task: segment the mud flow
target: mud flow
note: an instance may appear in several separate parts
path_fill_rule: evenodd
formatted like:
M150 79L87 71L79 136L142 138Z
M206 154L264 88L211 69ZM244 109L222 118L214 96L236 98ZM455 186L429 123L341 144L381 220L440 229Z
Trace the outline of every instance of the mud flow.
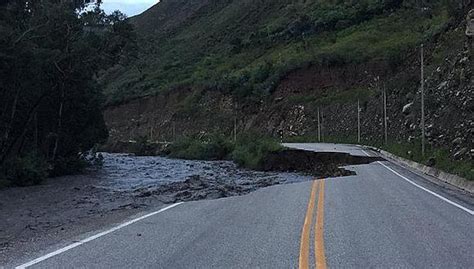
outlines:
M138 189L133 192L138 197L154 197L166 203L171 203L179 201L184 201L208 199L213 199L246 194L257 189L273 185L306 181L316 178L329 178L355 175L355 172L344 168L343 166L367 164L378 161L382 161L385 159L378 157L355 156L347 153L331 152L315 152L300 150L283 150L283 151L272 153L268 155L261 167L262 172L248 171L247 176L226 175L226 171L221 171L222 173L217 177L210 177L205 173L201 173L188 177L185 181L175 182L157 187L152 186ZM225 163L237 171L246 171L237 168L232 164L228 162L214 162L214 164L221 164Z
M383 161L384 159L379 157L355 156L348 153L332 152L316 152L300 150L286 150L269 154L264 162L263 167L263 171L274 171L299 172L311 175L318 178L338 177L355 175L355 172L342 168L345 166L367 164L378 161Z

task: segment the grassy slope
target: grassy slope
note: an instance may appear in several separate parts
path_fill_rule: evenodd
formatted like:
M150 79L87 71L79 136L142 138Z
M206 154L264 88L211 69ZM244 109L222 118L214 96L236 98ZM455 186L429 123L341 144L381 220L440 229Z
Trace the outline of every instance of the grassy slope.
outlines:
M432 1L432 10L423 16L414 6L415 1L408 0L399 6L391 3L399 1L363 0L351 5L341 1L315 0L298 3L287 0L243 0L239 1L223 0L165 0L138 17L132 19L143 37L142 46L142 56L137 62L125 67L117 66L103 77L109 102L115 103L139 96L154 94L182 85L200 85L232 92L242 97L267 95L274 88L281 76L293 69L310 64L343 64L349 62L366 62L372 60L381 60L396 64L406 53L422 41L441 31L449 20L448 13L440 1Z

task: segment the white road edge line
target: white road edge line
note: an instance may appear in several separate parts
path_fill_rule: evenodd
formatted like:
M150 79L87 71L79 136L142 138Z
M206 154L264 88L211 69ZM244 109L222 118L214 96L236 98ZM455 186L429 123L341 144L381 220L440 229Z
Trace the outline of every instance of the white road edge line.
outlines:
M429 193L446 202L470 214L470 215L474 215L474 210L471 210L460 205L436 193L424 187L423 187L404 176L394 170L386 165L379 161L377 163L381 165L406 181L419 188ZM371 156L364 150L361 151L369 157Z
M137 222L168 210L177 206L184 202L179 202L181 203L176 203L166 207L159 210L137 218L124 223L120 225L103 232L97 234L77 242L55 251L40 257L22 265L15 267L17 269L24 269L48 259L55 256L77 247L94 240L111 233L130 225Z

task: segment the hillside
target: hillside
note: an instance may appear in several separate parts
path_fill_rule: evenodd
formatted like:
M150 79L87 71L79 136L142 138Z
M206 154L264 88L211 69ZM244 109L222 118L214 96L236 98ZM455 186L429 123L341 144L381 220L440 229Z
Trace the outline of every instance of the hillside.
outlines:
M239 96L260 95L268 94L274 89L280 78L293 69L310 64L325 65L366 62L372 60L383 61L395 67L406 53L424 40L428 40L445 29L451 17L446 1L433 1L421 12L415 1L389 1L369 0L359 1L355 4L341 1L299 1L276 0L260 1L246 0L242 1L204 0L183 1L165 0L141 15L131 19L143 39L143 51L139 61L130 67L118 67L107 75L109 102L116 103L135 97L153 94L181 85L201 85L235 91Z
M285 140L305 139L313 141L317 138L319 118L323 140L350 142L357 141L357 101L361 103L361 143L381 145L384 131L383 121L382 88L387 89L389 143L392 150L420 161L420 78L419 45L425 44L425 68L427 93L427 137L430 153L422 160L442 166L452 158L464 163L463 174L472 176L473 135L474 131L472 63L472 46L465 34L467 12L474 7L473 1L431 1L401 0L328 1L248 0L237 1L211 0L194 1L163 0L145 13L131 19L141 38L141 51L137 60L127 65L117 65L102 76L109 105L105 115L111 136L110 142L146 137L152 140L170 140L177 136L217 132L231 134L235 126L238 131L255 130L276 136L283 135Z

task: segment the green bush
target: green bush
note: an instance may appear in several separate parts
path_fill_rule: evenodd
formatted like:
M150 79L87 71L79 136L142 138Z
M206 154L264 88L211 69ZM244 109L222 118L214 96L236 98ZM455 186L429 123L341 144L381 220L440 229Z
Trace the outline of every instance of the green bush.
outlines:
M468 180L474 180L474 166L472 160L453 160L449 151L441 148L434 148L428 145L426 151L424 158L421 151L421 143L419 140L415 140L410 143L390 143L385 146L380 146L385 150L394 154L420 163L427 164L434 159L434 167L446 172L458 175Z
M283 148L275 139L252 133L241 135L235 143L228 138L221 135L211 135L203 138L189 137L183 137L179 139L170 146L168 156L175 158L204 160L216 160L231 159L240 166L248 168L256 169L260 168L263 160L268 153L281 150Z
M54 163L53 168L50 173L50 176L54 177L57 176L70 175L79 174L83 172L90 164L90 163L81 156L77 155L78 156L59 157Z
M256 135L254 134L248 134L242 136L238 139L233 152L232 153L232 159L240 166L249 168L254 169L259 169L261 166L263 161L268 153L279 151L282 147L275 139Z
M4 188L10 187L11 186L11 182L5 179L1 178L0 179L0 190Z
M226 159L233 150L233 144L229 140L224 137L220 135L213 135L203 138L187 137L183 137L179 139L170 146L169 150L170 154L169 155L170 157L186 159L214 160Z
M48 177L76 174L82 173L87 167L100 167L103 162L103 155L92 152L88 155L78 155L67 157L58 157L55 162L49 162L43 158L40 154L34 153L30 153L18 158L7 161L3 167L0 167L0 189L7 187L18 186L22 187L26 186L37 185L39 184Z
M2 185L6 186L10 185L17 186L28 186L38 184L45 179L48 175L48 166L42 157L35 153L31 153L21 157L19 157L6 163L5 167L3 169L4 178Z

